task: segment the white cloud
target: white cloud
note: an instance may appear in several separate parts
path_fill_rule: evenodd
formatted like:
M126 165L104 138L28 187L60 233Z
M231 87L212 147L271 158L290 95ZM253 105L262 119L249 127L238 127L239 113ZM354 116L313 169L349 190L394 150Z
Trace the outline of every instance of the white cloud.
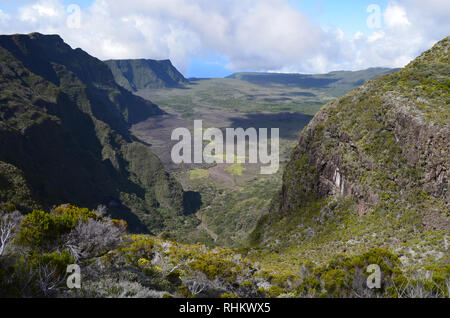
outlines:
M361 39L364 35L361 31L357 31L354 36L353 39L353 40L357 40Z
M385 22L389 29L390 28L401 27L410 26L411 24L408 19L407 14L404 8L398 5L391 3L390 3L384 13L384 18Z
M0 23L4 23L8 21L10 18L10 16L9 15L5 13L0 9Z
M335 67L347 69L361 69L374 66L397 67L403 67L425 50L429 49L434 43L449 35L450 27L450 1L432 0L427 1L415 0L399 0L390 2L383 13L383 23L384 27L375 31L368 35L358 32L349 40L345 46L350 48L348 58L340 63L335 64Z
M34 4L27 6L25 6L19 9L19 19L23 22L29 22L34 23L39 22L42 18L44 20L57 18L61 16L61 10L64 10L63 6L58 1L54 0L45 0L41 1L38 1Z
M375 32L367 38L367 42L370 43L371 43L384 38L385 36L385 35L384 31L377 31L379 32ZM359 38L361 38L360 36Z
M44 33L59 33L71 46L83 48L89 53L102 59L117 58L140 58L169 59L185 73L190 59L211 56L225 56L230 69L279 70L294 72L324 72L339 69L358 69L376 66L401 67L435 42L446 36L450 27L450 0L413 0L391 1L383 13L384 27L370 34L357 33L353 35L345 34L341 29L325 30L290 5L287 0L224 0L220 1L200 0L153 0L149 1L133 0L96 0L93 5L82 11L80 29L71 29L66 21L70 14L62 4L61 0L29 0L14 14L7 15L0 11L0 33L26 33L36 31ZM5 23L6 19L13 19L16 23Z

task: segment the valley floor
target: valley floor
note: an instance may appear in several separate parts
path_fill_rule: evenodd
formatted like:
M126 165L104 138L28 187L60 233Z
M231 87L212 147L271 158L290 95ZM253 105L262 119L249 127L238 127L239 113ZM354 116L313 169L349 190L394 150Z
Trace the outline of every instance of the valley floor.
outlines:
M304 109L294 106L284 100L280 101L275 97L293 90L284 88L268 89L258 89L273 97L268 102L266 98L253 102L247 92L241 92L251 84L242 85L243 81L225 79L217 80L229 85L224 92L219 89L215 80L203 80L184 89L163 89L137 92L141 97L148 97L157 102L167 115L152 118L133 126L132 130L135 136L149 144L165 165L176 177L186 191L193 191L201 194L203 204L196 214L201 223L186 236L186 230L182 236L172 232L175 239L190 243L200 242L212 246L217 245L235 247L246 244L249 235L255 227L258 219L267 211L270 200L281 186L281 179L285 163L289 160L291 151L295 145L299 133L313 117L299 111ZM210 128L276 128L280 128L280 168L276 174L268 176L260 175L260 164L203 164L173 165L171 158L171 149L177 142L171 140L172 131L182 126L193 131L194 120L203 120L203 129ZM286 105L298 112L286 112ZM298 103L305 97L295 95ZM266 112L262 110L271 108L272 112ZM186 100L192 101L185 105ZM315 103L319 103L316 98Z

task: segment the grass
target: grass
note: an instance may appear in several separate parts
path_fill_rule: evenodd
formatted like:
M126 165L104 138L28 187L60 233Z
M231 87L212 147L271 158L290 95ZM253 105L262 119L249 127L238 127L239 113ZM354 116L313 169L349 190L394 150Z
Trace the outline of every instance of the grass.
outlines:
M183 113L182 117L186 119L195 119L198 111L205 109L218 110L230 113L238 112L250 114L264 112L272 113L285 112L300 112L305 114L312 115L325 103L329 101L333 98L325 93L318 93L313 96L307 96L295 95L295 93L304 92L305 90L282 87L269 89L244 81L232 79L208 79L194 82L186 86L186 89L162 89L142 90L137 94L149 98L163 108L167 108ZM288 98L284 97L287 94L293 94Z
M209 173L207 170L203 169L198 169L194 170L191 170L190 173L190 180L194 180L205 179L209 177Z
M230 175L235 176L242 176L246 169L244 168L242 164L238 163L236 163L226 168L225 171L229 173Z

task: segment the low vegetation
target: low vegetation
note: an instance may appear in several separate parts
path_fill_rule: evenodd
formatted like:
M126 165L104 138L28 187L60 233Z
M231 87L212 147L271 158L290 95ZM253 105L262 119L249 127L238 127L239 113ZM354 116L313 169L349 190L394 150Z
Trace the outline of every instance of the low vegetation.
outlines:
M0 258L0 297L188 297L354 297L449 297L450 266L434 266L427 268L427 278L418 280L403 271L398 257L384 249L376 249L354 256L337 255L325 265L317 265L312 262L293 263L288 267L271 268L269 263L254 260L250 257L225 248L207 248L201 245L182 244L152 236L128 234L126 222L109 218L105 207L101 206L94 211L69 205L62 205L48 212L36 210L23 217L12 204L3 204L0 213L0 233L1 237ZM81 267L81 289L68 289L67 284L67 265L76 264ZM382 274L380 288L373 290L367 287L368 276L367 267L371 264L379 264Z

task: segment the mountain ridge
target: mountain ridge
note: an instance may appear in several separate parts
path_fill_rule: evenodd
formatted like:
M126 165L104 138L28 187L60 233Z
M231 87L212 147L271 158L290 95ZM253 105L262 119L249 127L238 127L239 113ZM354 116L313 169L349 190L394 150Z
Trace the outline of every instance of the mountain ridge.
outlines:
M135 59L127 59L123 60L107 60L103 62L111 69L117 83L130 91L135 92L141 89L160 88L170 88L179 87L188 82L184 76L174 67L170 60Z
M280 85L284 85L289 87L293 87L307 89L326 89L335 88L334 96L339 97L356 87L361 85L366 81L382 75L394 72L399 69L394 69L377 67L356 71L335 71L324 74L312 74L264 72L240 72L232 74L225 78L236 79L246 81L251 83L270 87Z
M164 113L158 106L133 94L116 84L112 73L104 63L79 49L74 50L58 36L34 33L27 35L0 36L0 85L1 89L0 126L0 160L3 168L1 172L1 201L12 201L20 207L22 202L30 202L24 210L29 211L37 207L48 208L55 204L61 204L69 202L91 207L101 204L107 205L116 216L126 219L135 231L159 231L163 226L164 217L157 210L164 208L179 216L184 213L184 195L181 185L165 171L161 162L148 146L137 140L129 131L132 124ZM24 196L18 196L6 190L12 185L17 185L19 193L23 192Z

